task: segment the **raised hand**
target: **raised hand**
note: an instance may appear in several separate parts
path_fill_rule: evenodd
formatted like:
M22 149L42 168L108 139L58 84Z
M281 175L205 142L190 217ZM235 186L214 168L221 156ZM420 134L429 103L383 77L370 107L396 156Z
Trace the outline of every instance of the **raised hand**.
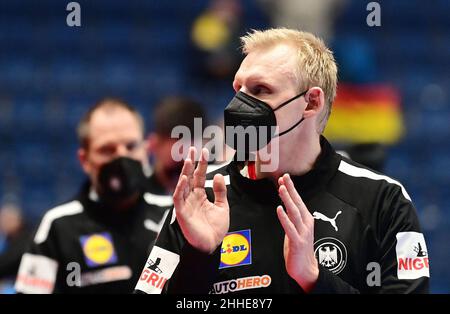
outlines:
M297 191L289 175L287 173L278 179L279 187L279 194L286 208L287 214L281 205L277 207L277 215L285 232L284 247L284 253L285 265L288 273L302 288L305 292L309 292L314 286L317 280L319 272L318 264L314 252L314 220Z
M206 253L211 253L219 246L228 230L229 226L229 207L227 199L227 192L224 178L221 174L216 174L213 179L214 204L207 199L205 188L207 162L209 153L206 147L202 149L200 158L196 169L194 170L194 160L196 153L195 147L191 147L188 156L185 161L182 171L173 196L174 205L176 213L177 220L186 239L192 246Z

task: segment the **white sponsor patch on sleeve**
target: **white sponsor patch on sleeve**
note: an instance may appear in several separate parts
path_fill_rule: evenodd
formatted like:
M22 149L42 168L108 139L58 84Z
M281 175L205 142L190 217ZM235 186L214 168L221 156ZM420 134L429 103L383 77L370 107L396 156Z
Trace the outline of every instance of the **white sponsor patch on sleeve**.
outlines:
M35 294L49 294L53 292L57 274L58 265L57 261L41 255L36 255L25 253L22 258L17 277L15 285L15 289L20 293Z
M135 289L142 291L148 294L160 294L166 281L170 279L178 264L180 257L179 255L164 249L154 245L143 271L142 272Z
M398 269L397 270L398 279L416 279L422 277L430 277L429 272L429 262L428 253L424 237L422 233L414 232L399 232L396 236L397 240L396 249Z

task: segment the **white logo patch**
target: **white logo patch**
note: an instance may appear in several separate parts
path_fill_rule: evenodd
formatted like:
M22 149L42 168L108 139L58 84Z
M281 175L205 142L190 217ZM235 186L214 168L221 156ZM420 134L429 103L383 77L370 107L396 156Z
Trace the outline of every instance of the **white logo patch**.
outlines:
M398 279L416 279L424 276L429 278L429 262L427 249L424 237L422 233L414 232L399 232L396 236L397 240L396 249L398 269L397 270Z
M53 292L57 274L58 262L45 256L25 253L22 258L19 269L15 285L15 288L18 292L30 294L49 294Z
M337 233L338 229L336 222L337 217L342 213L342 211L338 211L335 216L334 218L330 218L319 212L315 211L313 214L314 219L321 220L326 221L324 222L329 222L335 230Z
M319 240L314 243L315 251L314 249L315 256L318 261L320 265L326 268L330 271L335 274L339 274L345 267L347 263L347 250L344 244L336 238L327 237Z
M233 279L231 280L214 283L210 294L222 294L249 289L264 288L268 287L271 283L272 278L268 275L264 275L260 276L253 276L241 278Z
M160 294L167 280L170 279L178 264L180 257L179 255L164 249L157 246L154 246L152 250L142 273L136 286L136 289L144 292L148 294Z

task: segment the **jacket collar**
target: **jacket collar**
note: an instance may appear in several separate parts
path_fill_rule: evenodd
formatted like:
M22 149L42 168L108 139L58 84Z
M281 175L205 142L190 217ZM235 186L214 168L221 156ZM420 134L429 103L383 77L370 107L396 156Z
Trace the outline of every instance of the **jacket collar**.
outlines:
M338 168L341 158L334 150L325 137L321 136L320 140L321 152L311 170L305 174L300 176L291 176L295 186L301 197L305 200L310 198L318 191L325 188L328 183L335 174ZM248 194L259 200L266 202L270 200L274 201L278 201L278 184L271 179L267 178L253 180L241 175L240 170L242 163L233 161L229 164L228 168L230 175L230 180L231 186L236 188L238 192Z
M139 208L145 206L145 202L142 196L139 199L135 205L131 208L120 212L112 210L99 201L98 195L92 187L91 183L87 179L82 185L80 189L76 198L81 202L87 215L98 221L108 224L115 225L124 225L126 221L133 218L139 212Z

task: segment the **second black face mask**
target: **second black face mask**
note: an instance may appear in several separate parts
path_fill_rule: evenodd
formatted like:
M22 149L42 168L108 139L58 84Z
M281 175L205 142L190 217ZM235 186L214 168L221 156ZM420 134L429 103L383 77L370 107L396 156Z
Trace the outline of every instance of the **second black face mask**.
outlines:
M237 151L244 150L246 158L251 153L259 150L264 147L275 137L284 135L300 124L304 119L303 117L296 123L285 131L275 134L275 129L277 125L275 111L283 107L298 98L304 95L308 91L305 91L280 104L277 108L273 109L265 102L239 91L224 110L225 140L226 144Z
M99 188L99 197L102 202L110 204L119 203L138 193L141 193L145 184L145 176L143 172L143 168L141 162L127 157L119 157L104 165L100 169L98 178Z

